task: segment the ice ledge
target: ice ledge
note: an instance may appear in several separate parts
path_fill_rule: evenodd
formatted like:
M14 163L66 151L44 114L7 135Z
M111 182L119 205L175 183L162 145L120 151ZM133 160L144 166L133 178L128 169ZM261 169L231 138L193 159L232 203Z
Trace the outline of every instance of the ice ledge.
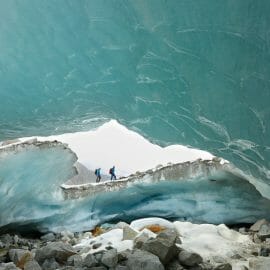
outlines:
M117 191L121 189L127 188L133 184L140 183L154 183L166 180L169 181L180 181L186 179L192 179L200 177L209 177L218 171L231 172L233 167L228 163L223 161L225 160L215 157L210 160L205 160L199 159L192 162L188 161L183 163L178 163L174 164L170 163L164 167L160 165L153 169L148 170L143 172L138 172L127 177L121 178L115 181L107 181L99 183L87 183L78 185L62 184L61 187L64 193L65 199L72 199L79 198L87 196L91 196L99 193L106 192Z

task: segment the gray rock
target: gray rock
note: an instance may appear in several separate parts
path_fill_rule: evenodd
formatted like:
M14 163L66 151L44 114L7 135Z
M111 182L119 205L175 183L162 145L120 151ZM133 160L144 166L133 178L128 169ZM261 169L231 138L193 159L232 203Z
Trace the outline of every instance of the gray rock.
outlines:
M9 256L10 260L16 264L27 254L28 254L30 258L31 257L31 253L27 250L19 249L10 249L9 252Z
M92 248L95 249L97 249L102 246L102 243L96 243L94 244L93 244Z
M258 232L263 224L269 224L269 223L266 219L262 219L260 220L259 220L254 224L250 227L250 230L254 232Z
M129 226L129 224L125 222L118 222L115 226L115 228L123 229L124 227Z
M55 241L55 239L56 239L54 234L53 233L50 233L46 234L40 237L41 240L46 241Z
M126 266L121 265L117 265L115 268L115 270L128 270L130 269Z
M102 264L103 264L108 267L114 267L116 266L118 261L118 257L117 250L115 249L111 249L104 253L101 260Z
M132 252L129 250L124 250L126 251L119 252L118 255L118 262L121 262L126 261L131 254Z
M129 270L164 270L164 268L162 264L157 256L146 251L139 250L135 250L128 258L127 262L127 266Z
M3 234L5 235L1 235L0 238L1 242L3 243L5 247L8 247L13 244L13 238L8 234Z
M92 254L88 254L85 258L83 262L83 266L90 267L88 268L96 266L98 263L94 255Z
M270 254L270 248L266 247L261 247L259 252L259 256L268 257Z
M59 266L59 265L54 258L51 258L47 259L43 262L42 267L43 270L55 270L60 267Z
M46 259L55 258L56 260L57 261L61 263L66 262L67 258L71 256L76 254L76 252L71 245L66 243L60 242L53 242L48 244L44 247L36 250L35 259L39 264L43 264L43 263Z
M24 269L25 270L40 270L42 269L39 265L35 260L30 260L32 261L29 261L25 264Z
M270 266L270 257L261 257L259 258L251 258L249 261L249 270L269 270Z
M171 262L167 265L166 266L166 270L184 270L184 267L182 265L181 266L177 260L175 260Z
M20 270L20 268L17 268L15 264L12 262L8 262L10 263L1 263L0 266L0 270Z
M130 227L129 226L125 226L123 229L123 239L121 240L132 240L137 236L138 232L137 232Z
M107 268L103 266L98 266L89 268L87 269L91 270L107 270Z
M183 250L183 251L180 252L178 256L179 263L185 266L195 266L201 263L202 263L203 259L202 258L199 254L194 253Z
M163 231L158 234L157 237L158 238L166 239L168 241L172 243L175 243L176 241L176 239L178 236L175 230L171 229L167 229Z
M175 237L166 239L162 237L158 237L154 239L150 239L145 242L142 246L141 249L149 252L155 255L159 258L162 263L166 265L169 262L175 257L176 257L179 252L178 248L175 244L176 234Z
M266 224L261 225L261 226L258 233L257 234L260 239L260 240L264 241L265 239L270 237L270 223Z
M148 234L144 233L142 233L142 234L135 238L134 241L134 248L140 249L142 246L149 238Z
M222 264L221 264L215 267L214 270L232 270L232 267L230 263L224 263Z
M79 255L74 255L70 256L67 260L67 264L70 266L81 267L83 264L83 260L81 256Z

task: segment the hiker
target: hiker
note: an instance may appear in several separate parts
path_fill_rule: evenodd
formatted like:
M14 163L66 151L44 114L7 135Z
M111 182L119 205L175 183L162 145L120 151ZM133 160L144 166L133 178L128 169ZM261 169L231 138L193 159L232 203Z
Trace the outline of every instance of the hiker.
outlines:
M97 183L100 182L101 178L101 168L99 168L95 170L95 175L97 176L96 181Z
M114 167L110 168L109 172L111 175L111 180L116 180L115 170L115 166L112 166Z

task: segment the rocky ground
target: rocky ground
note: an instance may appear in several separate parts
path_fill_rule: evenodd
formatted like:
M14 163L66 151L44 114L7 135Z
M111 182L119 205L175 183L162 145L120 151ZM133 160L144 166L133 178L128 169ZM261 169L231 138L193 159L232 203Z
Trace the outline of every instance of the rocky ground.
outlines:
M181 227L169 222L151 219L151 222L140 222L129 224L123 222L113 225L105 225L92 231L81 233L75 233L64 231L58 234L50 233L44 235L38 239L31 239L16 235L4 234L0 236L0 270L22 269L27 270L53 270L57 269L68 270L101 270L105 269L116 270L182 270L186 269L193 270L264 270L270 270L270 222L261 219L249 228L243 227L236 232L223 227L217 227L217 235L221 235L224 242L233 236L235 240L235 247L232 241L231 250L225 252L223 246L214 239L205 245L193 240L197 238L201 242L200 235L195 235L190 246L202 245L201 254L192 251L187 244L186 234L181 232ZM244 244L237 246L239 238L247 239ZM185 226L193 227L186 222Z

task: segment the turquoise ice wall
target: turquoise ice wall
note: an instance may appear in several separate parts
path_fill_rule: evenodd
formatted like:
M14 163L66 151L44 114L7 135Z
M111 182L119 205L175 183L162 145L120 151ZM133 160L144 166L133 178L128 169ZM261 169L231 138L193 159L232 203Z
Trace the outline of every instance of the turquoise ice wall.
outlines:
M42 135L60 133L87 129L109 118L114 118L131 128L135 129L150 139L164 145L172 143L179 143L205 149L228 159L242 169L265 181L269 180L270 140L270 51L270 2L266 0L162 0L86 0L38 0L10 1L0 0L0 140L36 134Z

